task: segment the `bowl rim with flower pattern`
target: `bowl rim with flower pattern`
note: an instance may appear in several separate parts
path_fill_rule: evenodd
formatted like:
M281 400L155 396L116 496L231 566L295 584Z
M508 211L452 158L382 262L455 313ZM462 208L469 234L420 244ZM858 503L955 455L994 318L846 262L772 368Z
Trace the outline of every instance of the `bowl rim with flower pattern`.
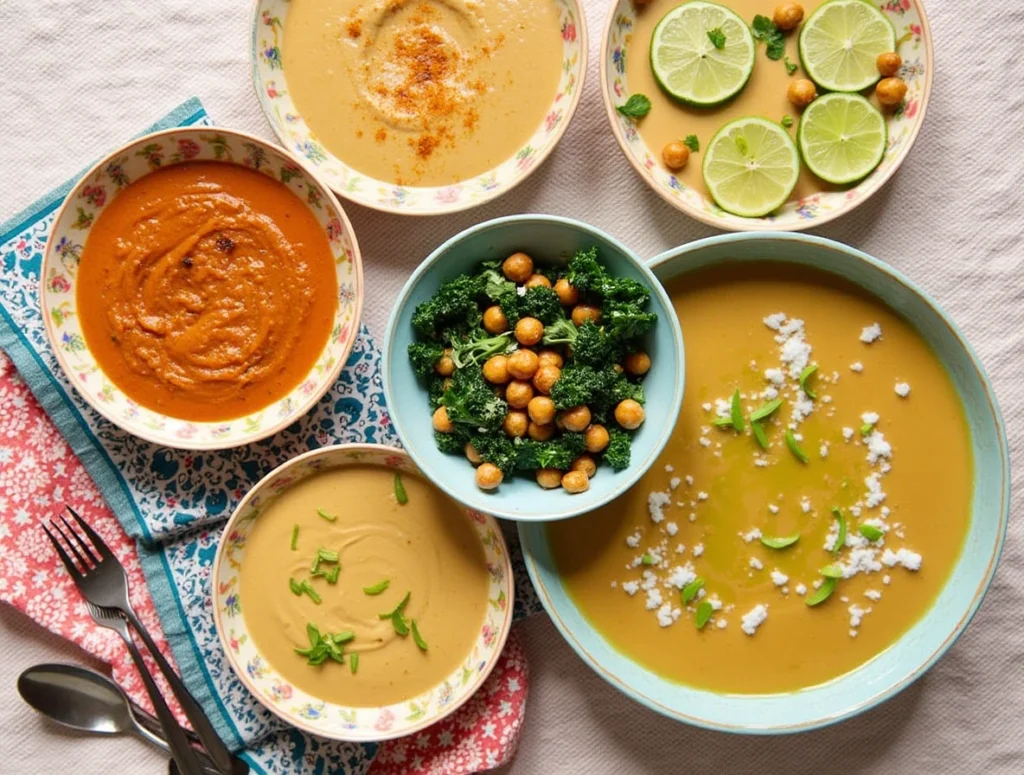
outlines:
M772 232L725 234L694 241L656 256L650 262L658 275L666 281L705 267L767 261L814 267L854 284L908 321L932 348L947 371L961 399L971 434L974 468L971 523L960 555L933 605L891 645L855 669L824 683L785 693L740 695L698 689L660 677L615 649L586 618L566 590L555 565L543 525L519 524L519 531L526 567L542 604L567 642L596 673L631 698L667 717L707 729L744 734L774 734L800 732L826 726L860 714L900 692L931 668L961 635L977 611L992 581L1004 543L1009 518L1010 470L1006 431L993 388L976 353L948 314L913 281L880 260L844 244L817 236Z
M86 403L115 425L147 441L174 448L200 450L220 450L247 444L273 435L309 411L335 382L357 339L363 296L361 257L353 229L341 204L308 166L287 151L251 134L218 126L193 126L164 129L135 139L106 155L80 178L57 211L48 236L41 269L40 306L48 341L67 380ZM92 225L105 206L115 199L122 188L160 169L188 161L232 164L257 171L281 182L304 201L327 235L339 288L331 332L310 373L285 396L249 415L224 421L204 422L179 419L142 406L127 397L103 372L90 351L77 316L76 282L77 266Z
M881 189L905 160L917 138L924 121L932 88L934 69L933 38L922 0L909 0L909 8L899 3L885 3L881 7L896 27L898 49L906 40L923 51L918 61L904 71L909 71L907 109L886 117L888 132L887 147L881 163L862 180L841 190L818 192L799 200L789 200L778 212L757 218L737 216L724 211L708 197L688 187L662 165L659 152L652 153L631 121L615 111L629 96L626 84L630 59L628 53L638 5L632 0L614 0L609 9L599 50L599 78L602 97L610 127L624 156L647 186L673 207L706 224L726 231L796 231L817 227L851 211ZM649 67L647 51L632 60ZM758 49L756 66L763 65L764 53Z
M323 471L367 464L419 476L430 483L404 450L379 444L351 443L318 448L293 458L268 473L246 493L229 519L220 538L212 570L211 584L214 625L230 667L247 690L267 709L288 724L322 737L353 742L372 742L407 736L448 717L479 691L499 660L511 628L514 596L514 580L509 553L500 527L492 516L467 508L464 513L480 541L489 566L487 615L475 642L460 665L440 684L411 699L381 707L349 707L321 700L290 684L266 662L252 638L239 637L247 632L239 594L238 571L243 561L246 532L267 502L299 481Z
M324 181L340 196L354 203L383 212L410 215L436 215L456 212L481 205L506 193L530 176L557 146L575 113L583 92L589 52L586 20L579 0L550 0L559 7L563 53L560 79L550 108L530 138L511 156L493 169L452 185L427 187L408 186L371 178L341 161L317 141L290 98L281 62L281 33L288 0L254 0L250 38L250 58L252 83L264 115L282 144L313 166Z

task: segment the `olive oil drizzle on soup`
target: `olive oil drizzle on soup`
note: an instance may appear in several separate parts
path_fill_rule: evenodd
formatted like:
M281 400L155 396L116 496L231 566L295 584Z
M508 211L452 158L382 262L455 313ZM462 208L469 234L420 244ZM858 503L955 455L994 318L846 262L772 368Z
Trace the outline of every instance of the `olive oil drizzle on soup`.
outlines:
M616 648L666 678L713 691L740 693L784 692L822 683L852 670L887 648L929 609L959 557L969 524L973 477L970 435L955 387L934 354L911 327L889 309L830 276L786 265L746 267L739 278L733 267L692 273L668 284L687 344L687 392L673 437L649 473L622 498L584 518L554 523L547 528L555 560L569 593L591 621ZM803 343L811 347L808 362L819 367L805 382L816 395L811 412L796 424L794 443L809 458L802 464L783 440L795 407L809 401L780 359L780 351L799 352ZM749 414L765 404L767 388L775 387L785 403L761 424L771 447L763 451L752 436ZM807 604L822 580L820 570L832 564L863 569L837 581L834 593L815 607ZM744 432L734 430L729 420L733 391L742 393ZM849 539L838 553L829 552L837 533L836 507L840 509ZM704 588L685 606L680 583L700 577ZM701 630L695 624L698 604L713 601L719 606ZM759 539L797 536L798 541L782 549L769 548ZM862 524L884 530L883 542L871 543L860 531ZM785 374L784 385L771 382L777 368ZM711 424L722 413L724 428Z

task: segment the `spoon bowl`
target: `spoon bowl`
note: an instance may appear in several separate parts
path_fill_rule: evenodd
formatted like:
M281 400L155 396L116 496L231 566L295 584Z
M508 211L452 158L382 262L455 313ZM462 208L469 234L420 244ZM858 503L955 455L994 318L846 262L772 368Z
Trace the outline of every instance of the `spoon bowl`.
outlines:
M111 735L134 731L136 722L129 708L129 699L116 684L101 674L77 666L57 664L41 664L27 669L19 676L17 684L20 695L33 708L61 725L81 731Z

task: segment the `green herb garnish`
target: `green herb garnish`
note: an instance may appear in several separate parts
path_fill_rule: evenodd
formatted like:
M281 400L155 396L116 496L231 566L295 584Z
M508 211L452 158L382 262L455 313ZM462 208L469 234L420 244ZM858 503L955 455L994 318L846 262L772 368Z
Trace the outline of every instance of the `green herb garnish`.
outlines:
M645 553L641 558L641 563L646 566L650 566L655 564L655 560L653 556L647 553Z
M766 54L769 59L778 60L784 56L785 46L785 37L771 18L761 15L756 15L753 20L752 29L753 38L766 42Z
M699 152L700 148L699 140L695 134L690 134L685 137L683 141L684 145L692 152Z
M786 443L791 452L800 462L805 464L808 463L809 459L808 455L802 450L794 436L792 430L787 429L785 436Z
M333 515L327 512L323 509L318 508L317 512L319 516L328 521L332 522L336 521L337 517L336 515Z
M401 610L397 609L391 615L392 624L396 633L401 636L405 636L409 634L409 629Z
M813 389L808 385L808 381L814 373L818 370L818 366L815 364L806 367L801 373L799 379L799 383L800 387L806 395L812 399L816 399L817 397Z
M421 651L426 652L428 648L428 644L422 637L418 629L417 624L415 619L411 619L411 630L414 642Z
M329 658L340 664L344 664L344 654L339 644L346 642L355 636L351 633L341 633L337 635L332 635L328 633L321 633L315 624L307 623L307 633L310 643L308 648L294 648L295 653L307 657L307 665L316 666L320 665Z
M394 478L394 491L397 502L401 505L405 505L408 501L408 497L400 474L396 472Z
M299 525L295 524L292 531L291 538L290 547L293 551L297 549L297 544L299 533Z
M707 36L717 50L724 48L726 41L726 37L721 28L715 28L707 31Z
M794 124L794 119L789 114L785 114L782 118L780 122L784 128L789 128Z
M353 652L349 657L349 662L351 674L355 675L357 672L359 664L359 652Z
M702 629L706 625L715 610L709 601L701 601L697 607L695 617L695 624L698 629Z
M317 557L320 562L331 563L338 563L340 558L338 551L319 549L317 555Z
M751 427L754 438L763 449L769 449L769 444L762 423L754 421L751 421Z
M637 119L645 116L651 111L651 101L643 94L636 93L631 95L623 105L617 106L617 112L627 117Z
M731 422L736 431L741 432L744 430L745 424L743 415L739 390L736 389L732 397L730 409Z
M831 511L838 523L838 532L836 540L832 550L833 554L837 554L845 545L847 530L846 520L841 510L837 507L833 507Z
M833 579L840 579L844 577L844 572L842 567L838 563L834 563L821 568L820 571L821 575Z
M861 426L860 431L862 435L869 435L872 431L874 427L874 423L866 423Z
M291 592L297 596L301 596L303 589L300 583L293 578L289 578L289 585Z
M884 532L875 526L866 524L861 524L858 528L859 533L870 541L874 542L880 539L884 536Z
M396 612L401 613L408 603L411 596L411 592L407 592L401 602L394 608L390 611L379 614L379 619L390 619Z
M784 62L788 75L792 75L799 67L794 63L789 60L788 56L784 56Z
M336 584L340 573L340 566L336 566L327 572L320 572L320 575L330 584Z
M308 580L303 580L300 585L301 591L307 595L314 603L318 605L322 602L322 598L320 596L312 586Z
M809 606L815 606L825 601L831 596L835 589L837 584L837 579L830 577L824 577L821 586L813 593L806 598L805 604Z
M799 540L800 535L798 533L793 535L780 537L761 536L760 540L763 545L773 549L782 549L792 545Z
M756 422L764 419L768 417L780 408L783 402L782 398L778 398L766 403L754 411L749 418L751 422Z
M342 645L351 641L356 637L353 631L348 630L333 635L332 638L333 642L339 645Z
M390 587L390 579L384 579L374 584L363 588L364 593L368 595L377 595L382 593Z
M698 593L704 586L706 581L699 577L686 585L682 590L682 601L684 605L689 603L696 597Z

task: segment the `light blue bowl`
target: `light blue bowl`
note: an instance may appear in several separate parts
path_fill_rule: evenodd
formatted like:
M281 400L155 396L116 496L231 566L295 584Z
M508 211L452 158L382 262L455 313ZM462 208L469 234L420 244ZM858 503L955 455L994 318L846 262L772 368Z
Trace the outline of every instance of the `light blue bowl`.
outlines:
M666 716L703 727L729 732L769 734L809 730L849 718L893 696L926 672L960 636L978 608L994 574L1005 537L1009 511L1009 463L1005 431L993 390L978 360L950 318L915 284L882 262L845 245L818 237L795 234L752 233L723 235L697 241L655 257L650 264L659 278L667 281L684 272L714 264L735 263L740 273L744 262L783 261L824 270L852 282L881 300L912 324L945 364L963 403L972 436L975 476L971 523L961 557L931 609L895 644L856 670L825 684L792 693L765 695L726 695L695 689L663 679L616 651L580 613L555 572L543 525L518 526L528 569L541 601L568 642L595 671L626 694Z
M488 514L513 520L546 521L561 519L589 512L623 493L647 471L664 447L675 424L682 402L684 378L684 349L679 323L669 298L651 270L625 246L604 232L575 220L555 216L526 214L499 218L473 226L444 243L422 262L401 290L384 336L383 381L388 408L399 438L420 469L434 483L460 502ZM431 297L442 283L477 266L481 261L503 257L522 250L539 262L564 263L578 250L597 245L601 262L615 275L631 277L648 285L652 291L650 309L658 315L658 320L645 345L653 364L644 380L646 421L634 434L631 466L620 473L602 466L585 493L571 495L560 489L542 491L531 477L509 477L496 491L486 492L476 487L473 469L464 457L440 453L436 448L426 390L412 371L406 349L414 337L410 319L417 305Z

